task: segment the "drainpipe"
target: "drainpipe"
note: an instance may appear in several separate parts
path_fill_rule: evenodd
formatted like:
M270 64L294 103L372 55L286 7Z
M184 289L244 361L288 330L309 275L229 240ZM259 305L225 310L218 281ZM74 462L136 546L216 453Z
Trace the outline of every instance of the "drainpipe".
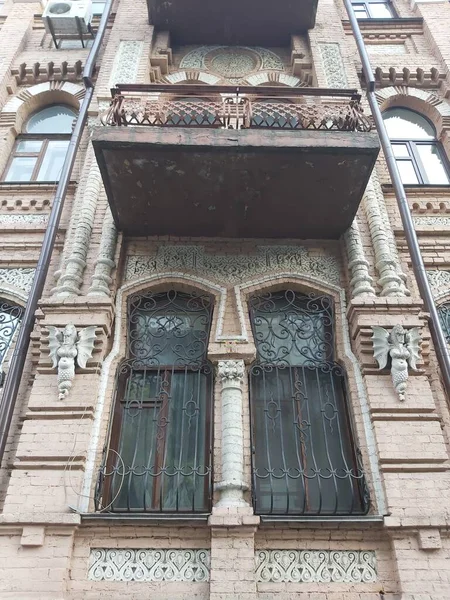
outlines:
M344 2L361 60L363 72L366 82L368 100L384 154L396 197L397 203L403 226L405 236L411 257L413 270L418 284L420 294L426 310L429 314L429 324L433 341L442 375L447 396L450 400L450 360L448 348L427 276L407 198L394 155L392 147L375 94L375 81L372 68L360 29L352 7L351 0L344 0Z
M17 340L3 390L2 400L0 406L0 466L2 461L12 418L22 377L31 335L34 327L35 315L43 290L46 279L62 213L65 199L82 134L87 120L89 106L93 96L94 88L92 81L96 60L105 34L113 0L107 0L93 45L89 53L83 72L83 81L86 91L71 137L68 149L66 154L44 237L40 254Z

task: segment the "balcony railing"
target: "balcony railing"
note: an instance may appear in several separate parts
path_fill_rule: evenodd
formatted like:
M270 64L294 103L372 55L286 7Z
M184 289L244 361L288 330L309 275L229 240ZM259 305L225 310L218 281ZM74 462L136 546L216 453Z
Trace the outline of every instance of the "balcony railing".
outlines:
M113 98L109 108L102 118L102 124L110 126L183 127L230 129L255 129L260 128L282 130L312 130L366 132L371 130L371 123L365 115L356 90L345 90L310 88L291 89L272 87L246 87L186 85L160 85L143 86L135 85L120 85L112 90Z

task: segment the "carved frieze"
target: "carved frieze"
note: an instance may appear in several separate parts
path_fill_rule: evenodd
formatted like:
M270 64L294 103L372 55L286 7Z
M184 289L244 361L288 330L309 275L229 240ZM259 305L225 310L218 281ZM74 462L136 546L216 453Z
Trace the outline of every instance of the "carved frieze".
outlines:
M331 255L320 255L314 256L307 248L300 246L260 246L256 254L224 255L207 253L202 246L174 245L163 245L158 248L157 252L151 255L134 255L128 256L125 273L125 277L127 281L139 278L159 271L170 270L177 270L198 272L229 284L242 282L251 276L284 270L285 271L310 275L332 284L339 285L340 281L340 274L339 263L336 257Z
M88 579L96 581L109 581L126 582L130 581L151 582L209 582L210 551L206 549L145 549L95 548L91 549Z
M450 271L444 270L427 270L426 274L432 290L433 295L437 296L441 292L442 292L450 287Z
M0 225L13 225L11 226L17 225L28 224L37 226L40 225L46 225L48 221L48 214L0 214Z
M113 65L109 81L109 87L112 87L119 83L123 84L128 83L136 83L140 59L143 50L144 42L142 41L129 40L120 42L118 48Z
M328 86L332 88L344 88L348 87L348 84L341 53L339 43L320 43L319 46L320 54L326 81Z
M256 553L256 582L295 583L371 583L377 581L377 569L375 552L371 551L299 550L261 550Z
M15 287L24 292L29 292L31 288L32 283L35 271L35 268L25 268L20 267L16 268L0 268L0 287L2 283Z

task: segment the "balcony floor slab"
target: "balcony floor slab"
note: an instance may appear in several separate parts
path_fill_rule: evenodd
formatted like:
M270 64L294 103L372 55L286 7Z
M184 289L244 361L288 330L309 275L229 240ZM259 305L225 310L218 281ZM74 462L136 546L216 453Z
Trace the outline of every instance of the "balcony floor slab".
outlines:
M128 235L141 236L158 235L267 238L311 238L336 239L349 227L356 213L379 150L377 133L305 130L291 131L256 129L238 130L167 127L101 127L94 132L93 143L113 215L118 228Z

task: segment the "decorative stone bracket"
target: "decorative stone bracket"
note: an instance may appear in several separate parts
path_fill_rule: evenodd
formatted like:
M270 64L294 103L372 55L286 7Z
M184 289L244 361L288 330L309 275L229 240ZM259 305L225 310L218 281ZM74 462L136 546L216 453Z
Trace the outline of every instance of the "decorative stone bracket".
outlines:
M221 496L217 506L223 507L238 506L248 506L244 499L243 492L248 488L243 481L244 457L243 421L243 397L242 388L245 371L244 360L226 360L218 362L218 378L221 384L222 434L222 481L216 485L215 489L221 492Z
M373 344L374 356L378 363L380 370L386 368L389 357L391 360L391 375L395 389L398 394L401 401L405 400L405 395L408 376L408 366L417 371L416 363L420 358L420 331L417 327L406 330L400 325L395 325L390 332L382 327L378 326L372 326L373 334L372 338Z
M87 361L92 357L96 335L96 326L89 326L77 331L76 327L72 324L68 324L61 330L52 326L47 326L49 333L49 339L50 357L53 362L52 367L58 369L58 377L59 399L63 400L67 397L72 386L72 382L75 376L75 360L80 368L86 368Z

